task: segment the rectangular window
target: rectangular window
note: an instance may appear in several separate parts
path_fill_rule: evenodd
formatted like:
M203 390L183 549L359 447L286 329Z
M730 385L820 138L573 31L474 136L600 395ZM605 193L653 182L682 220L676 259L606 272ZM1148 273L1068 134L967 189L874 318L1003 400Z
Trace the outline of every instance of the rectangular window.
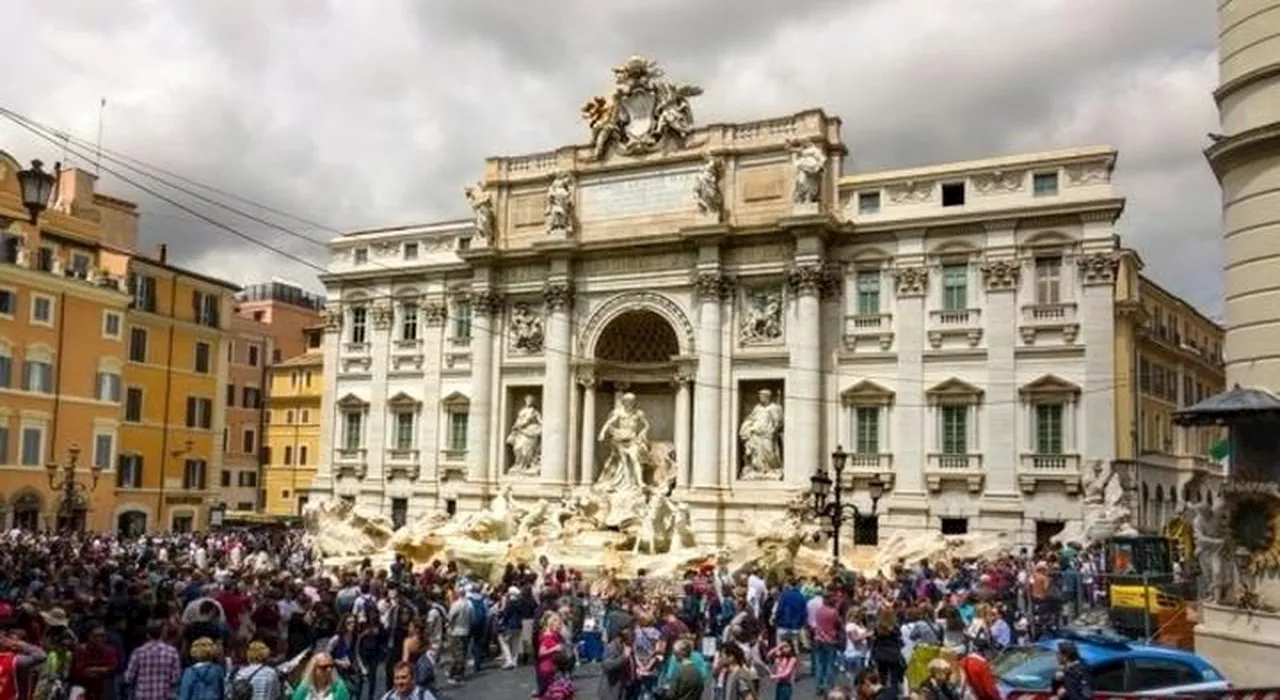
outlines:
M129 361L134 362L143 363L147 362L148 333L146 329L138 327L134 327L130 329L129 352Z
M71 261L68 267L68 275L81 279L85 279L88 275L89 268L92 264L92 259L89 255L74 251L71 255Z
M11 386L12 382L12 358L8 355L0 355L0 388L7 388Z
M32 295L31 316L31 322L48 325L53 324L53 312L54 300L49 297L41 295Z
M120 375L108 372L98 372L96 386L97 390L97 400L118 403L121 401L122 382Z
M871 406L864 406L856 408L856 429L855 454L879 454L880 450L879 439L880 408Z
M224 488L230 487L232 483L231 470L222 470L220 473L220 486Z
M880 296L881 276L879 270L861 270L856 273L857 303L857 313L861 315L868 315L879 314L881 309Z
M297 462L299 466L306 466L308 462L308 449L306 445L303 445L298 447L298 457Z
M104 470L109 469L114 459L114 436L110 434L97 434L94 438L94 443L93 464L96 468Z
M216 328L220 326L220 320L219 297L215 294L206 293L198 290L193 290L192 297L193 316L196 323L206 326Z
M184 462L183 485L183 490L205 490L207 487L207 465L204 460L196 459L188 459Z
M302 409L300 413L299 423L305 424L309 424L309 411L306 409Z
M236 400L237 388L235 384L226 384L225 401L227 408L236 407Z
M1058 195L1058 174L1055 172L1047 172L1033 174L1033 197Z
M210 347L208 343L202 342L195 343L194 358L194 368L196 372L206 374L210 372Z
M943 310L950 311L967 310L968 265L944 265L942 269L942 279L943 283L942 296Z
M368 262L368 248L356 248L353 252L353 257L355 264L359 265Z
M42 427L24 427L21 432L21 454L20 463L25 466L43 466L43 455L44 449L43 440L44 432Z
M17 304L17 298L15 292L5 289L0 289L0 316L13 317Z
M291 388L297 388L299 381L299 374L296 370L290 374L290 380Z
M312 383L312 372L308 370L304 372L303 379L304 379L303 383L305 388L310 388Z
M1037 257L1035 261L1035 280L1036 284L1035 295L1036 303L1044 305L1061 303L1061 286L1062 258L1055 256L1046 257Z
M53 364L46 362L27 360L24 366L23 383L22 387L24 391L53 394Z
M858 194L858 213L864 215L875 214L880 211L880 192L862 192Z
M946 207L957 206L965 205L965 182L942 183L941 190L942 206Z
M942 427L941 453L952 455L963 455L968 453L967 439L968 435L967 422L969 410L969 406L941 406Z
M1035 406L1036 430L1036 452L1040 454L1061 454L1063 450L1063 420L1064 408L1062 404L1039 404Z
M453 312L453 338L462 340L471 338L472 310L470 301L460 300L455 302Z
M366 342L367 336L367 310L363 307L353 307L350 311L350 335L349 339L351 343L362 344Z
M256 409L261 407L261 393L259 389L255 387L244 387L243 394L242 407Z
M117 487L137 489L142 487L143 479L143 456L136 454L123 454L118 457L117 464Z
M43 272L52 272L55 255L54 249L49 246L41 246L37 252L36 265L36 269Z
M415 303L406 303L401 305L401 339L405 341L416 341L418 337L419 306Z
M122 317L119 313L109 311L104 312L102 333L104 337L118 339L121 337L122 327Z
M132 423L140 423L143 419L144 404L143 389L139 387L129 387L126 392L124 421Z
M343 449L350 450L355 450L360 449L362 442L362 414L355 412L349 412L344 415L344 426Z
M7 425L0 424L0 465L9 463L9 429Z
M239 487L244 488L257 488L257 473L253 471L241 471L237 473L237 482Z
M207 398L188 396L186 402L186 427L195 428L210 429L212 422L212 401Z
M132 305L134 309L152 313L156 312L156 281L154 277L134 273L130 273L129 280L129 286L130 292L133 297Z
M448 438L449 450L453 452L462 453L466 451L469 413L461 411L449 412L449 423Z
M419 248L417 243L404 243L404 258L407 260L416 260L418 257Z
M408 502L407 498L391 498L391 519L393 528L398 529L404 526L407 522Z
M283 464L287 466L292 465L293 459L293 453L292 446L285 446L283 452Z
M414 429L415 417L413 413L407 412L398 412L396 417L395 450L408 450L412 449L414 442Z
M256 431L249 429L243 431L242 440L242 452L245 454L254 454L256 450Z
M259 346L255 344L249 344L247 347L247 362L250 367L258 367L260 363L260 358L261 350Z

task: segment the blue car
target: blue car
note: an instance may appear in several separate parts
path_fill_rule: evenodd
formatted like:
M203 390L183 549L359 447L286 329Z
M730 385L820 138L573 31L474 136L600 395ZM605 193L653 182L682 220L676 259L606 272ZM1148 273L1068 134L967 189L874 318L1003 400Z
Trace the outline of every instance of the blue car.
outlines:
M1229 689L1229 683L1211 664L1196 654L1181 650L1139 643L1103 633L1090 634L1068 633L1062 636L1043 640L1032 645L1006 651L991 664L1004 698L1017 691L1045 691L1051 688L1058 668L1057 647L1062 640L1076 643L1083 664L1088 668L1095 692L1159 695L1182 693L1221 691Z

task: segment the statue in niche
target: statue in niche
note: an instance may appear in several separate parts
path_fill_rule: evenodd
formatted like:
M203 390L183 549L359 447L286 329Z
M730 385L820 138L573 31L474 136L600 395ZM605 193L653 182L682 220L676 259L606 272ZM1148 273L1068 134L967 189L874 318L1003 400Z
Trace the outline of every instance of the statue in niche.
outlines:
M464 191L472 209L477 237L486 240L491 240L495 227L495 219L494 206L492 194L485 191L481 182L476 185L465 187Z
M795 169L795 179L793 197L793 202L799 204L809 204L818 203L821 195L821 182L826 163L826 155L816 143L791 142L789 146L792 164Z
M739 437L742 443L743 465L742 478L757 480L780 479L783 474L783 468L781 448L781 436L783 428L783 409L775 402L771 391L764 389L758 392L758 402L740 426Z
M775 292L758 292L747 296L747 306L740 333L740 341L744 344L759 344L770 343L780 340L783 334L782 317L782 302L781 295Z
M722 160L716 157L708 157L704 163L696 178L693 193L698 209L701 214L718 218L722 217L724 203L720 183L720 179L723 171Z
M632 392L623 393L599 432L598 440L608 444L610 453L596 485L618 490L641 489L644 484L644 466L649 456L650 447L648 434L650 425L643 411L636 404L636 397Z
M547 192L547 200L544 215L547 234L563 238L569 237L574 230L573 215L573 182L571 173L561 171L556 175Z
M1114 534L1137 534L1132 524L1132 509L1130 505L1130 495L1117 475L1114 469L1101 460L1093 460L1089 471L1083 481L1083 491L1082 504L1084 530L1087 538L1092 542L1100 541Z
M542 417L535 403L535 397L527 394L523 400L524 404L517 414L507 437L507 444L512 448L513 460L509 472L528 475L536 475L540 469L540 458L542 423Z
M542 352L544 339L543 320L532 312L527 304L518 304L512 309L511 324L511 332L512 344L515 349L528 354L537 354Z

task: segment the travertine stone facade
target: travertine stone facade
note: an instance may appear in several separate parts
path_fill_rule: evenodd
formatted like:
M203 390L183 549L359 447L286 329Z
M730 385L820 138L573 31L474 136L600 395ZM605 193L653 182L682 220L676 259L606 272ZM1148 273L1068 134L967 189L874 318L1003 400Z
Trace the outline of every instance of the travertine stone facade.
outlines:
M852 453L848 468L857 487L879 474L894 486L881 505L881 533L890 528L1015 531L1029 540L1081 515L1076 496L1084 463L1114 458L1113 290L1117 248L1114 224L1124 205L1110 185L1115 152L1100 147L844 177L846 152L838 119L813 110L771 120L663 130L667 113L634 116L616 132L593 111L593 144L486 161L472 220L353 233L333 241L329 275L322 442L314 497L343 496L398 520L436 508L477 509L508 479L519 497L555 498L594 481L610 454L598 434L622 393L632 393L650 421L651 459L672 468L699 530L712 536L741 530L743 519L776 513L839 444ZM740 426L764 395L782 406L781 470L746 470ZM537 468L513 472L513 426L530 400L541 422Z

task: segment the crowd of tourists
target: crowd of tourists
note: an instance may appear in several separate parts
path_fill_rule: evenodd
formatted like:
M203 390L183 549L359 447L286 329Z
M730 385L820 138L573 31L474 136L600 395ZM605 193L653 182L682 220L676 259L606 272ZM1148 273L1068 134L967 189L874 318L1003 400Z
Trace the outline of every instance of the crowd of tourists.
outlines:
M565 700L595 692L600 700L733 700L790 700L798 677L811 674L818 693L830 699L922 697L927 700L998 699L989 658L1061 625L1070 603L1091 599L1096 555L1069 547L981 561L903 562L892 574L865 578L843 568L804 578L790 572L738 571L708 563L675 581L640 575L626 582L606 576L592 579L543 558L481 579L451 563L371 565L323 566L299 531L250 531L122 537L90 534L42 534L16 531L0 534L0 700L280 700L434 700L471 681L477 673L529 673L531 698ZM1063 645L1060 698L1089 697L1070 645Z

